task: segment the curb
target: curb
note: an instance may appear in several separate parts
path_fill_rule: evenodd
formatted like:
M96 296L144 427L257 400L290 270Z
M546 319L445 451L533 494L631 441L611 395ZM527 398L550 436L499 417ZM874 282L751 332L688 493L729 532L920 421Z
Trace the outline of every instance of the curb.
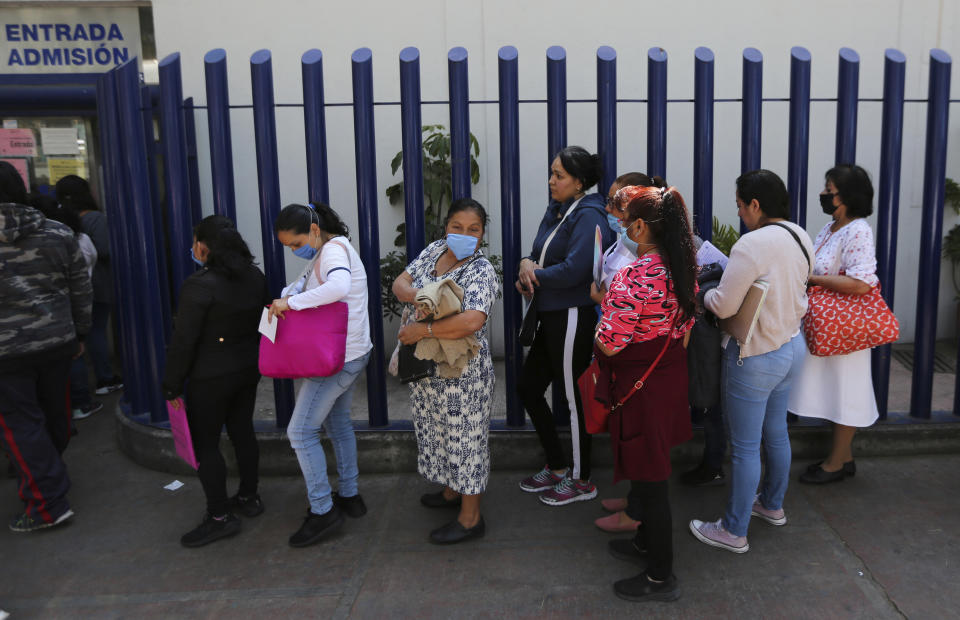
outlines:
M853 443L857 457L926 455L960 452L960 422L878 424L858 432ZM149 469L184 475L196 474L175 452L171 431L139 423L129 418L117 407L114 412L118 445L123 453L134 462ZM359 469L365 473L401 473L417 471L417 447L414 433L407 431L365 431L356 433ZM530 431L497 430L490 432L491 465L496 470L537 470L543 466L542 452L536 433ZM260 447L260 475L300 475L299 464L284 432L275 431L257 433ZM830 426L794 426L789 430L794 460L822 459L829 449L831 435ZM675 465L698 462L702 450L703 432L697 427L691 440L673 449L671 456ZM593 467L613 467L609 435L595 435L592 448ZM235 458L225 434L221 437L221 449L231 474L236 474ZM328 438L322 440L330 471L336 471L334 455Z

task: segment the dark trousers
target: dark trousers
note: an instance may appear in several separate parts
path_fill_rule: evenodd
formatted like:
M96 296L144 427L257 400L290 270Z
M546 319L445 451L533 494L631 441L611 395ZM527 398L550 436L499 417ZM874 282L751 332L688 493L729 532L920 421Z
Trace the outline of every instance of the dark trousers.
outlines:
M208 513L213 516L221 516L230 511L226 485L226 465L219 448L221 433L224 426L234 447L240 475L239 495L247 497L257 494L258 480L259 449L253 426L253 417L259 373L256 368L209 379L191 379L188 383L186 393L186 409L191 435L198 464L198 474L206 496Z
M647 573L650 578L660 581L668 579L672 573L673 550L672 545L672 517L668 491L668 480L654 482L642 481L631 481L626 513L630 518L643 522L637 531L636 542L638 547L647 551L648 566Z
M703 463L714 470L722 469L727 443L727 438L721 404L717 405L703 411L702 422L704 433L704 444Z
M92 361L95 376L98 382L109 382L114 376L107 336L109 319L112 309L112 304L104 302L94 302L92 310L92 326L86 340L86 347Z
M593 305L570 309L538 312L539 325L532 345L524 362L518 387L521 401L530 417L546 455L547 465L555 470L571 466L573 478L590 479L591 436L586 432L580 394L575 382L590 364L597 316ZM568 461L559 439L553 414L545 398L546 388L554 382L561 384L567 397L572 440L572 462Z
M31 364L27 363L15 370L0 372L0 443L16 470L19 480L18 492L25 505L26 514L35 519L51 523L69 509L66 495L70 487L70 481L61 454L66 447L70 436L70 412L68 404L68 378L71 361L70 357Z

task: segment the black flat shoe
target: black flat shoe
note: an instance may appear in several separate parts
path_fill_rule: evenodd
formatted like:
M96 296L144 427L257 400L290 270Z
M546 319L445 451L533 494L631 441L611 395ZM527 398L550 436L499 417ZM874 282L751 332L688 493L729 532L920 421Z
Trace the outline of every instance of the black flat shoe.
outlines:
M332 492L332 502L348 516L352 518L357 518L367 514L367 508L361 496L358 494L354 496L345 497L340 495L336 492Z
M449 500L445 498L442 491L422 495L420 499L421 504L430 508L455 508L461 506L461 497L457 496L455 500Z
M608 551L614 557L621 560L632 562L641 562L646 560L647 552L639 547L635 537L628 539L615 539L608 541Z
M206 545L220 539L235 535L240 532L241 528L240 520L230 512L220 518L215 518L206 513L201 524L181 537L181 544L185 547L198 547Z
M824 484L841 481L846 477L846 473L841 469L834 472L828 472L823 469L819 466L811 472L809 471L803 473L799 478L800 483L815 484Z
M680 596L680 592L678 582L675 576L671 575L667 580L657 583L650 580L645 572L635 577L615 582L613 587L616 596L622 599L635 602L652 601L676 601Z
M842 470L846 476L851 477L855 476L856 472L856 465L854 460L852 460L843 464ZM813 473L816 469L820 468L824 461L821 460L808 466L806 470L809 473Z
M485 523L482 516L474 527L467 529L456 519L449 523L434 530L430 534L429 539L431 543L440 545L449 544L456 544L474 538L480 538L484 536L485 532Z

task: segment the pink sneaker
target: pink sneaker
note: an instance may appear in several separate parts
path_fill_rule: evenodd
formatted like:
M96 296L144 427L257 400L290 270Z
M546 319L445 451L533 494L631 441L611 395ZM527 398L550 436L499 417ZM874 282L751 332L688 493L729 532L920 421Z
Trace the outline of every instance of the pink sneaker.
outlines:
M635 521L625 515L621 516L622 513L619 512L603 517L596 519L594 523L600 529L607 532L617 533L626 532L635 532L640 523L639 521Z
M545 504L553 506L559 506L578 501L583 501L592 499L597 496L597 490L594 484L589 481L580 482L569 477L565 477L553 487L542 494L539 499Z
M787 520L785 516L785 512L782 508L778 510L770 510L762 506L758 498L753 505L751 515L759 518L772 525L778 526L782 526L786 524Z
M545 466L541 471L522 480L519 485L522 490L526 492L539 493L547 491L551 489L565 478L561 475L553 474L550 468Z
M624 498L609 498L601 500L601 505L604 510L611 513L615 513L626 510L627 506L627 500Z
M715 522L704 522L694 519L689 522L689 528L693 535L702 542L708 545L728 550L735 553L746 553L749 549L749 545L745 536L736 536L725 530L722 524L722 519Z

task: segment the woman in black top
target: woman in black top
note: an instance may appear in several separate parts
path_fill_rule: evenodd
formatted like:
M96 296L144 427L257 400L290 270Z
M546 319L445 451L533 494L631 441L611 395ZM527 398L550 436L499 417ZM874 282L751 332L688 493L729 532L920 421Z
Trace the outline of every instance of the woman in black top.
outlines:
M194 232L193 257L202 268L185 280L181 290L175 330L167 354L166 374L163 382L164 396L176 407L181 407L184 381L189 379L185 394L188 421L198 464L198 472L207 501L207 511L201 524L180 539L184 546L197 547L240 532L240 523L233 510L252 517L262 513L264 508L257 492L259 450L252 423L258 381L259 321L263 308L270 301L265 276L255 264L247 246L229 218L216 215L203 219ZM235 450L240 474L239 492L230 499L227 495L225 462L219 450L220 431L225 426Z

